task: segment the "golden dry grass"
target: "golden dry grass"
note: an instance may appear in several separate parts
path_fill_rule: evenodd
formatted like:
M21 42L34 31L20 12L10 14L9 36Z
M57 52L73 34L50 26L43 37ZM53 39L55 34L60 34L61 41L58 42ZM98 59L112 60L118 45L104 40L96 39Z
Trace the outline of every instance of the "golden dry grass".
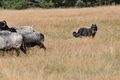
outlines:
M31 48L29 51L29 56L24 55L23 53L18 57L17 58L15 53L13 56L6 54L4 57L0 55L0 80L119 80L120 78L120 49L119 51L120 45L120 6L108 6L104 7L84 8L80 8L58 9L40 9L18 10L0 10L0 20L6 20L9 27L23 26L27 25L28 26L32 26L35 30L36 31L43 33L45 36L45 46L47 47L46 56L44 50L40 49L37 47ZM77 30L81 27L85 27L89 28L94 22L98 27L98 31L94 39L89 38L87 37L79 38L75 38L72 36L72 32Z

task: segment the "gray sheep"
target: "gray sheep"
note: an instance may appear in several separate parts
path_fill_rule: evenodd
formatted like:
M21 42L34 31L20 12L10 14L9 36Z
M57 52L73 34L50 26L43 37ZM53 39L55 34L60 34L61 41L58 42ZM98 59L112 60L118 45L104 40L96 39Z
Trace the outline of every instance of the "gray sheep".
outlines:
M12 29L9 28L9 30L11 30L15 29L17 33L24 34L32 32L34 32L33 28L30 26L23 26L21 27L11 27Z
M45 48L43 41L44 43L44 35L42 33L38 32L30 32L32 33L23 34L23 39L26 46L27 47L33 47L37 45L41 47L39 48L44 48L42 49L46 50L46 46Z
M7 31L0 31L0 50L4 51L3 52L3 56L4 54L4 52L12 49L16 50L17 56L19 56L20 50L19 52L20 48L26 55L26 50L25 45L23 41L23 38L21 34Z
M0 28L1 32L3 30L8 30L12 32L16 32L22 34L31 33L29 32L34 32L34 30L31 26L27 26L17 27L8 27L7 23L4 19L3 21L0 21Z

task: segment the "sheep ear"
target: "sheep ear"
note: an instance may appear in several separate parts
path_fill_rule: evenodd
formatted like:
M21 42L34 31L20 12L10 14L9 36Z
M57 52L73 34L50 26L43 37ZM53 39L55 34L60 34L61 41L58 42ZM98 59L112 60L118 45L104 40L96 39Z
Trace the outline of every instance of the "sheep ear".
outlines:
M8 23L4 20L2 21L6 24Z
M7 24L8 23L4 20L3 19L4 26L3 26L4 28Z

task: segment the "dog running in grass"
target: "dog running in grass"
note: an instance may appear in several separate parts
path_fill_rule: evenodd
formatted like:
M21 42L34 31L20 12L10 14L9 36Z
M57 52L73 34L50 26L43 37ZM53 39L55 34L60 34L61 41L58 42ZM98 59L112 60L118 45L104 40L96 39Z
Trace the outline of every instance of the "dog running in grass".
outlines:
M97 29L98 29L96 24L92 24L90 28L81 28L77 31L79 32L75 32L74 30L73 35L75 37L80 37L81 38L83 36L90 37L94 38L96 33L97 33Z

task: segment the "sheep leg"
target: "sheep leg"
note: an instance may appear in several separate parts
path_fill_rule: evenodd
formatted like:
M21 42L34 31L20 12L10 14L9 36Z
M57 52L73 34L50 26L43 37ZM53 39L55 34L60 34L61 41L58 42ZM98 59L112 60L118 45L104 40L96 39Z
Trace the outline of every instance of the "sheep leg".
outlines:
M16 49L17 56L19 56L20 52L19 49Z
M45 52L46 50L46 48L43 43L42 43L37 44L41 47L39 48L43 48Z
M27 55L30 54L30 50L28 46L26 50L27 51Z
M5 50L3 50L3 52L2 56L5 56Z
M45 49L43 50L46 51L46 47L43 45L41 45L41 48Z
M6 48L5 50L4 48L2 56L5 56L6 52Z

